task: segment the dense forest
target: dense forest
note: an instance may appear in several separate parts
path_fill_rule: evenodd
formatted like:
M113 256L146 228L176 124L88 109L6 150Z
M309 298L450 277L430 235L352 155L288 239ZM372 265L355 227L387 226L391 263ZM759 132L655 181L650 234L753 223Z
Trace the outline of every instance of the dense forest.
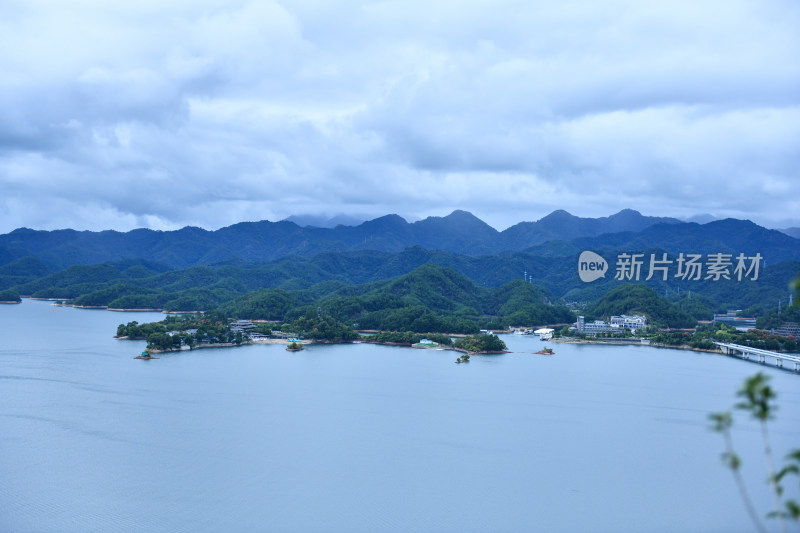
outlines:
M16 291L11 289L5 290L0 290L0 302L21 302L20 294Z
M725 324L720 323L712 325L699 325L694 332L660 332L653 336L651 341L656 343L675 346L686 345L701 349L715 349L714 341L736 344L773 351L796 352L798 348L797 340L791 337L783 337L772 335L767 331L756 329L743 332Z
M489 334L479 334L468 337L457 339L454 344L455 348L466 351L470 353L493 352L504 352L507 348L504 342L495 335Z
M702 225L644 216L629 210L602 219L583 219L558 210L536 223L521 223L499 233L468 213L460 212L411 224L391 215L357 226L332 229L300 228L292 223L244 223L213 232L188 227L176 232L133 231L128 233L19 230L0 237L0 289L12 302L21 296L62 300L74 306L119 309L152 309L176 312L217 310L228 317L273 320L291 323L315 311L361 329L474 334L480 329L572 323L577 311L591 319L640 312L648 315L652 324L665 327L690 327L699 320L710 320L714 313L735 309L759 318L759 324L773 328L797 316L776 311L788 307L789 284L800 269L800 240L746 221L724 220ZM617 253L635 251L645 258L664 257L671 265L682 252L760 255L765 259L748 279L699 277L691 280L643 273L640 280L623 280L613 274ZM608 260L610 274L591 283L582 283L577 274L577 257L582 249L591 249ZM306 239L300 253L289 235Z
M568 309L550 304L545 294L529 283L518 281L496 289L482 289L454 271L433 265L425 265L411 273L389 282L350 286L330 282L312 290L291 292L271 289L255 291L232 301L223 307L196 314L170 315L160 322L144 324L133 322L119 325L116 336L147 339L149 349L167 350L213 343L241 344L249 341L240 329L231 328L236 318L271 320L273 324L258 324L256 331L270 336L276 328L303 338L328 342L346 342L361 338L355 329L364 326L352 321L358 320L383 331L366 338L373 342L411 345L426 337L438 343L468 352L489 352L506 350L504 343L494 335L477 334L478 325L497 324L526 312L553 320L562 318L569 323L574 316ZM708 308L704 299L695 297L697 305L689 305L690 295L671 303L643 284L628 284L613 290L584 310L587 319L604 318L617 314L644 314L649 318L652 342L668 345L685 345L701 349L714 349L713 341L729 342L776 351L793 351L797 349L796 339L776 336L762 329L742 332L724 324L701 326L692 331L655 331L659 328L691 328L697 320L690 311L703 315ZM783 320L800 321L800 305L794 305L780 313L770 313L759 319L762 328L778 325ZM472 333L451 343L451 333ZM792 284L796 288L800 283L799 276Z
M608 319L611 315L634 314L645 315L648 319L648 325L669 328L690 328L696 324L697 319L676 305L661 297L647 286L638 284L630 284L615 288L586 309L586 319Z
M240 262L175 270L145 260L133 260L92 265L78 265L39 277L43 267L37 269L35 260L19 261L26 271L29 266L34 277L21 284L13 284L25 276L0 274L0 281L20 295L65 300L78 306L183 311L205 310L228 305L233 301L257 291L274 290L273 296L292 299L283 305L283 313L302 304L310 304L338 290L344 296L346 287L356 285L360 296L363 287L397 279L424 265L437 265L451 269L468 278L478 287L502 289L521 277L517 270L525 272L531 286L552 302L592 303L624 283L609 276L591 284L583 284L577 278L575 266L577 260L532 258L519 254L507 257L493 256L473 258L442 252L432 252L416 247L397 254L359 252L344 254L321 254L312 259L287 259L274 263L250 263ZM657 280L641 281L697 320L709 320L713 313L734 309L750 310L750 316L760 316L777 307L779 300L788 305L789 282L800 270L800 262L792 261L763 268L757 281L709 280L682 283ZM532 324L549 322L537 309L512 303L496 314L506 316L510 324ZM475 307L474 298L469 297L463 302L466 308ZM523 297L515 291L510 291L505 300ZM263 306L261 294L249 298ZM271 306L272 319L280 318ZM1 268L8 272L12 264Z
M410 273L390 281L348 286L333 284L301 291L261 290L241 296L218 308L221 313L236 318L292 321L310 312L320 312L343 323L356 324L361 329L398 331L456 333L477 333L480 328L502 329L512 324L544 324L574 322L574 314L563 305L553 305L542 291L528 283L516 281L498 288L487 289L476 286L472 281L452 270L434 265L423 265Z

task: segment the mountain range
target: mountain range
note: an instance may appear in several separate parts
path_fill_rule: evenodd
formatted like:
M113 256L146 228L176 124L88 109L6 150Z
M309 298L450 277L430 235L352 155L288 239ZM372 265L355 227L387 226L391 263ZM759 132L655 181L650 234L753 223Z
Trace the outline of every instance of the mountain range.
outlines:
M474 257L524 251L528 254L541 257L568 257L584 249L633 251L654 248L673 253L761 253L768 264L791 260L800 260L800 240L779 231L767 229L745 220L727 219L701 224L670 218L645 216L633 210L624 210L608 217L581 218L559 209L535 222L521 222L502 231L498 231L470 213L458 210L444 217L431 217L411 223L396 215L388 215L353 226L339 225L333 228L303 227L291 221L269 222L245 222L212 231L190 226L174 231L138 229L127 232L107 231L96 232L69 230L44 231L21 228L0 236L0 266L34 258L52 272L77 264L92 264L138 258L161 264L173 269L216 264L233 260L254 261L273 261L289 257L312 257L320 253L370 250L395 253L414 246Z

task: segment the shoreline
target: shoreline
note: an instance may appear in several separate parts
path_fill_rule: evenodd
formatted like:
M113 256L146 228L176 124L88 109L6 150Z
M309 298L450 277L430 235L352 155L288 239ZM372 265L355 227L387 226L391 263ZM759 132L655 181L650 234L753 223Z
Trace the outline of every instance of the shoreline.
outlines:
M696 348L686 344L676 345L672 345L650 342L649 339L622 339L615 341L609 341L593 339L578 339L574 338L560 339L553 338L549 340L554 343L573 344L583 344L600 345L617 346L626 345L641 346L659 348L667 348L709 353L720 354L725 354L720 350Z
M333 341L316 341L304 339L299 341L300 345L304 346L316 344L324 345L335 344L355 344L359 343L388 346L393 346L427 350L444 350L455 351L469 355L492 355L514 353L508 350L500 351L482 351L472 352L451 346L438 345L434 347L417 346L409 343L389 342L382 342L363 340ZM151 353L164 353L190 351L198 349L213 348L224 348L263 344L270 345L290 345L289 339L265 339L263 340L249 341L238 344L232 343L216 343L195 345L192 349L185 345L180 347L166 350L152 349L147 349ZM143 337L113 336L118 340L147 340Z
M194 310L178 311L166 310L162 308L114 308L103 305L94 306L84 305L78 305L73 303L69 303L70 298L35 297L24 295L20 298L36 301L44 301L55 302L51 305L63 307L71 307L77 309L100 310L105 310L115 312L156 312L164 314L197 314L205 312L203 311ZM2 301L0 303L21 303L23 302ZM268 321L260 321L256 320L253 322L270 322Z
M194 347L183 346L176 348L164 350L154 349L147 349L152 353L166 353L187 351L191 351L199 349L214 348L223 348L236 347L261 344L273 344L278 345L282 344L287 345L292 344L286 339L267 339L262 340L243 342L239 344L231 343L207 343L195 345ZM146 338L140 337L120 337L114 336L115 339L122 340L146 340ZM299 344L304 345L314 344L312 340L301 340Z

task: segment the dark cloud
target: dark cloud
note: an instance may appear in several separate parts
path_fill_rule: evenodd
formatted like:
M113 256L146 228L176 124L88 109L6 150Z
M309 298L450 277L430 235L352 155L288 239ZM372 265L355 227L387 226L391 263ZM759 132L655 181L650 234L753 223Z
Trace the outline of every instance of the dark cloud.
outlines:
M630 206L651 215L690 216L699 213L750 218L764 224L800 225L800 181L800 65L794 56L800 47L800 6L791 1L710 1L658 5L619 0L558 2L408 3L206 1L122 4L90 1L61 6L28 0L3 2L0 11L0 143L0 232L21 226L131 229L141 225L165 230L189 224L214 228L244 220L281 219L293 214L353 214L363 217L397 213L412 219L466 208L499 228L519 221L536 219L559 207L584 216L603 216Z

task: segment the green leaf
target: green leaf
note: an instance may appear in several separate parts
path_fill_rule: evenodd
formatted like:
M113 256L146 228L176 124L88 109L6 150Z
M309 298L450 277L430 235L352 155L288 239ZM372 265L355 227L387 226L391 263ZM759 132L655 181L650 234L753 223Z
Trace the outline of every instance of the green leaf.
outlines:
M722 459L726 466L732 470L736 471L740 468L741 464L741 460L739 456L735 453L731 452L726 452L722 454Z
M733 421L732 416L730 412L720 412L716 413L712 413L708 416L712 423L711 430L717 432L724 432L728 430L732 425Z
M736 408L750 412L753 417L763 422L773 417L776 408L773 403L776 397L774 390L769 385L769 376L759 372L753 376L749 377L741 388L737 391L737 395L745 400L737 404Z
M796 465L788 465L780 470L775 476L775 480L778 482L786 475L790 473L796 474L800 473L800 468Z

